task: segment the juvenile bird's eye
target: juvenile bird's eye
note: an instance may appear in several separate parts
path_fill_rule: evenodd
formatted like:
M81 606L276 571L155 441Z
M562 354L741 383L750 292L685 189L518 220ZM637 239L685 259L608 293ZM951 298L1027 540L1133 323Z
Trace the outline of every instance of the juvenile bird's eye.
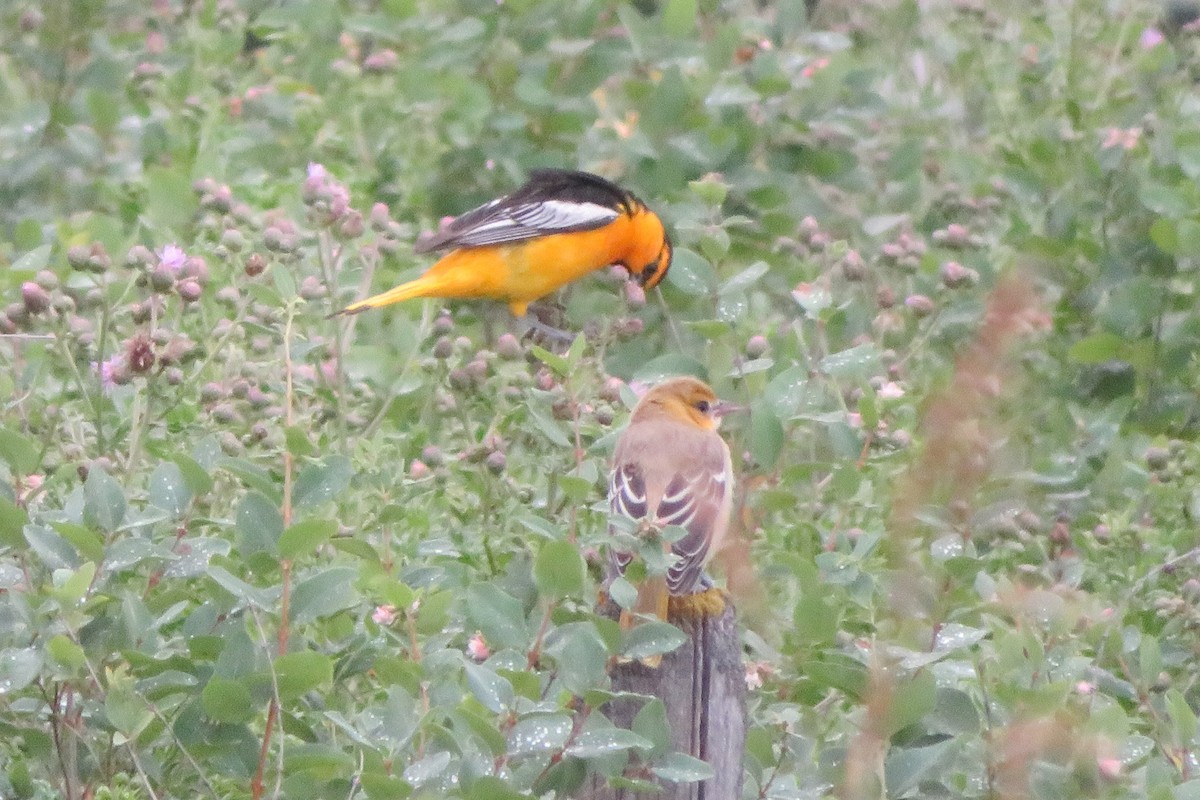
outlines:
M710 403L706 400L701 400L695 403L695 407L702 413L708 413L710 409Z

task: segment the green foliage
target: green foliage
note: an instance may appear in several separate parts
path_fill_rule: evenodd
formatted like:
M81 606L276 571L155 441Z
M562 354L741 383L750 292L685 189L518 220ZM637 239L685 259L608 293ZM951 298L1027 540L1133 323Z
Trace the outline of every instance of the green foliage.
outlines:
M663 622L623 631L593 610L608 542L607 457L639 385L679 372L701 375L750 413L726 418L740 485L734 541L718 563L742 615L751 719L746 761L746 797L1195 797L1200 635L1195 530L1200 319L1195 310L1200 213L1196 38L1176 21L1158 42L1153 8L1107 4L851 3L806 3L429 0L160 3L112 1L8 4L0 23L0 308L0 795L7 797L569 797L594 776L626 788L706 779L710 767L672 749L660 700L641 697L632 731L608 722L609 663L670 652L684 638ZM413 276L429 262L411 251L417 233L515 186L537 165L593 168L631 187L670 223L676 257L662 289L645 297L603 272L548 299L556 323L579 334L568 347L515 337L504 308L420 301L346 319L326 317L350 299ZM622 580L609 595L628 606L634 587Z

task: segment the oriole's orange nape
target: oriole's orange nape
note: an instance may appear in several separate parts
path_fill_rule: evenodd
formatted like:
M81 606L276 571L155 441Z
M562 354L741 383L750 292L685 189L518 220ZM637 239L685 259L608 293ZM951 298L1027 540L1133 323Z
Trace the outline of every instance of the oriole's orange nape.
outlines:
M672 260L672 247L662 221L636 195L599 176L585 172L556 169L533 170L527 183L517 190L459 216L439 232L418 241L413 250L418 253L450 250L419 278L347 306L339 314L351 314L414 298L489 299L506 303L515 316L524 316L530 303L594 271L614 264L626 267L634 279L647 288L655 287L665 276Z
M636 601L621 613L621 627L630 628L636 614L652 614L666 621L670 597L697 595L713 586L703 567L720 548L730 526L734 481L730 451L718 431L722 416L741 407L719 400L708 384L691 377L672 378L653 387L635 406L629 424L619 438L614 453L609 489L610 512L658 529L680 525L686 533L665 548L676 557L663 575L652 575L638 583ZM625 572L634 554L614 548L609 553L609 582ZM695 613L703 613L704 603L699 603Z

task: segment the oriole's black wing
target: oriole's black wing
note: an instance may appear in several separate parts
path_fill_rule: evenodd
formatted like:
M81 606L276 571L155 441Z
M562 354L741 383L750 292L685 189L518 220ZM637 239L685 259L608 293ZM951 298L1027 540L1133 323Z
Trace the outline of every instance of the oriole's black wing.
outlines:
M443 230L416 243L414 251L420 253L446 249L516 243L552 234L591 230L607 225L638 202L632 195L606 180L590 173L553 169L540 169L532 172L529 181L513 193L489 202L456 218Z

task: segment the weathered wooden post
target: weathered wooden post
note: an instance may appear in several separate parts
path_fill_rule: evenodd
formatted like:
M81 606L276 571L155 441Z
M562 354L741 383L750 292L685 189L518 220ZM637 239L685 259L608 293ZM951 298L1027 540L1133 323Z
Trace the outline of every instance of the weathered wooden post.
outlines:
M683 783L658 780L664 791L651 796L623 788L616 789L606 786L603 778L593 778L579 796L585 800L645 800L650 797L666 800L740 800L746 735L745 675L734 607L725 595L724 610L716 616L695 615L693 598L671 598L667 619L689 636L687 643L663 656L660 666L650 667L637 661L617 664L612 671L613 690L656 696L664 702L674 749L707 762L713 768L714 776L706 781ZM629 729L642 704L631 699L612 702L602 709L615 725ZM601 607L600 612L616 619L619 610L610 600Z

